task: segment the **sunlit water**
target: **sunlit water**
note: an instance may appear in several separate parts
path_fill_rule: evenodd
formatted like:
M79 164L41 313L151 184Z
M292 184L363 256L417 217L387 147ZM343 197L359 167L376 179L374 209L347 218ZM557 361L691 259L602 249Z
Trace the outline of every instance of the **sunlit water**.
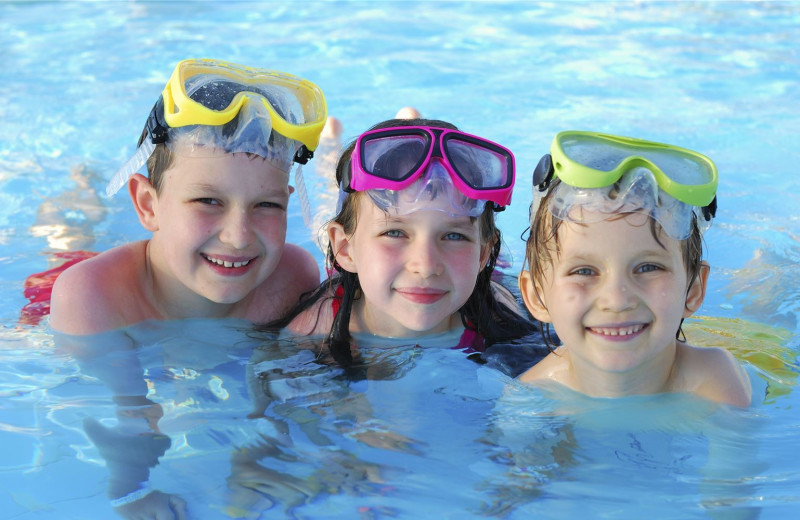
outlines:
M87 430L113 444L116 420L110 387L119 384L160 404L165 416L157 423L172 445L149 474L154 487L186 498L192 518L531 518L671 518L740 517L796 518L800 509L800 467L795 456L800 425L796 387L800 299L798 235L800 92L800 4L730 2L622 3L440 2L161 2L0 3L0 119L0 519L114 518L106 497L107 469ZM320 84L347 140L406 105L507 145L517 156L519 175L512 206L500 216L508 274L522 267L531 170L560 129L589 129L664 141L699 150L713 158L720 169L719 216L706 237L712 272L707 300L687 332L690 341L727 346L747 365L755 388L753 406L746 410L719 409L681 395L607 401L518 387L502 369L477 364L439 340L420 346L375 345L364 350L369 366L350 375L315 362L312 351L252 335L242 322L197 322L139 325L127 333L138 349L121 355L113 336L94 338L79 352L58 350L47 324L19 325L24 279L53 265L53 252L102 249L146 236L124 195L108 200L98 195L115 169L131 152L149 110L177 61L189 57L213 57L295 73ZM288 238L321 256L293 198ZM141 367L119 373L108 367Z

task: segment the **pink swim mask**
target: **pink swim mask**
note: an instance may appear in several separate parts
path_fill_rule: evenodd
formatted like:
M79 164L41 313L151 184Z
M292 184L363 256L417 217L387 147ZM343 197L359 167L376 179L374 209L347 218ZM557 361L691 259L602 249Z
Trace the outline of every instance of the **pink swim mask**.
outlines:
M475 217L481 213L485 204L475 203L490 201L498 212L510 203L515 177L515 166L513 154L503 146L476 136L454 130L431 127L413 126L385 128L367 132L358 137L351 159L351 167L345 170L341 185L343 192L367 191L379 207L401 209L395 206L402 200L405 207L420 202L428 204L438 198L437 208L453 214L465 213ZM454 211L438 207L438 202L447 202L453 208L463 206L463 211ZM408 189L414 193L395 193Z

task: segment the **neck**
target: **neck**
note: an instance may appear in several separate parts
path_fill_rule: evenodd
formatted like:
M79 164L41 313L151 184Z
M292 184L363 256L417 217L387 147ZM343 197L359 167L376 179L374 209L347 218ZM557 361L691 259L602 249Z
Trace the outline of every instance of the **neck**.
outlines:
M427 330L413 330L404 328L398 323L392 324L385 314L372 312L363 294L362 297L354 301L349 326L350 333L364 333L391 338L412 338L447 332L461 325L460 313L456 312L435 328Z
M578 391L594 397L617 397L654 394L665 392L670 388L676 358L676 346L674 342L663 350L659 355L633 368L616 370L608 370L582 359L571 356L569 350L565 349L569 364L569 386Z

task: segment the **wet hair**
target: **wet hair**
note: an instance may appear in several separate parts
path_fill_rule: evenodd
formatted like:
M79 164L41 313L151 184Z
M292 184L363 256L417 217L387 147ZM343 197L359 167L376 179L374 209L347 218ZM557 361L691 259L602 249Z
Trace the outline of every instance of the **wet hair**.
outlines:
M484 339L487 347L494 343L509 341L523 337L536 331L536 325L498 300L491 285L496 263L499 256L502 236L495 223L494 211L491 204L487 203L478 220L482 244L487 244L491 247L489 259L477 277L476 284L468 300L458 311L464 326L477 332ZM353 363L351 348L352 339L349 329L353 303L362 296L358 275L345 270L337 263L335 251L329 243L327 253L327 263L334 274L283 319L261 326L261 330L275 330L287 326L294 318L326 295L334 294L336 288L341 287L342 297L341 303L325 343L332 357L341 365L347 366ZM367 196L364 192L351 192L344 198L340 210L332 221L342 225L345 235L354 234L358 221L358 203L360 198ZM369 130L394 127L413 126L425 126L458 130L454 125L440 120L416 119L392 119L377 124ZM350 168L350 161L355 145L354 140L342 152L336 167L336 181L340 186L346 168Z
M561 253L559 243L558 232L564 221L553 216L550 210L550 200L557 186L562 182L557 177L551 183L531 219L531 224L526 245L526 260L529 266L534 293L539 302L544 305L539 289L544 282L546 268L553 266L554 260ZM699 274L702 263L702 235L697 223L695 214L692 216L692 229L689 237L680 241L683 260L690 286ZM665 248L661 238L663 232L659 223L654 218L649 218L651 234L660 247ZM543 337L550 347L556 346L548 324L540 322L539 326ZM680 325L675 338L679 338L682 334ZM620 213L617 218L623 218L629 213Z
M148 178L156 193L160 195L163 182L164 173L174 162L174 155L169 149L165 143L160 143L156 145L154 150L146 162L148 174ZM149 138L146 129L142 134L137 144L137 148L143 143L144 139Z

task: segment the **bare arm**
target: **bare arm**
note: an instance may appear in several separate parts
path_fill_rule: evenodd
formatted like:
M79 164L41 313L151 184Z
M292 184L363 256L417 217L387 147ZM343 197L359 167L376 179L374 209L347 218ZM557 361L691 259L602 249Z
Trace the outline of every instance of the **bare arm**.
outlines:
M748 375L731 353L724 349L714 348L706 351L703 366L706 376L698 390L698 395L717 402L742 407L750 406L752 391Z
M678 351L678 366L676 372L678 376L675 381L673 391L682 392L691 392L706 399L719 403L742 407L750 406L751 399L751 386L747 373L730 352L722 348L710 347L696 347L680 343Z
M113 249L69 267L56 280L52 289L50 324L53 329L66 334L81 335L95 334L120 328L145 319L151 308L141 297L142 293L140 272L144 267L145 242L138 242Z
M70 355L80 364L82 373L96 378L108 387L115 406L116 426L110 427L91 417L87 417L83 424L85 432L105 461L109 474L107 494L116 512L123 518L179 520L185 518L185 502L179 496L167 494L149 487L150 469L158 464L159 459L171 445L171 439L159 431L158 422L164 414L161 406L147 398L148 389L133 339L123 331L116 330L98 335L68 335L56 333L54 338L57 349Z

